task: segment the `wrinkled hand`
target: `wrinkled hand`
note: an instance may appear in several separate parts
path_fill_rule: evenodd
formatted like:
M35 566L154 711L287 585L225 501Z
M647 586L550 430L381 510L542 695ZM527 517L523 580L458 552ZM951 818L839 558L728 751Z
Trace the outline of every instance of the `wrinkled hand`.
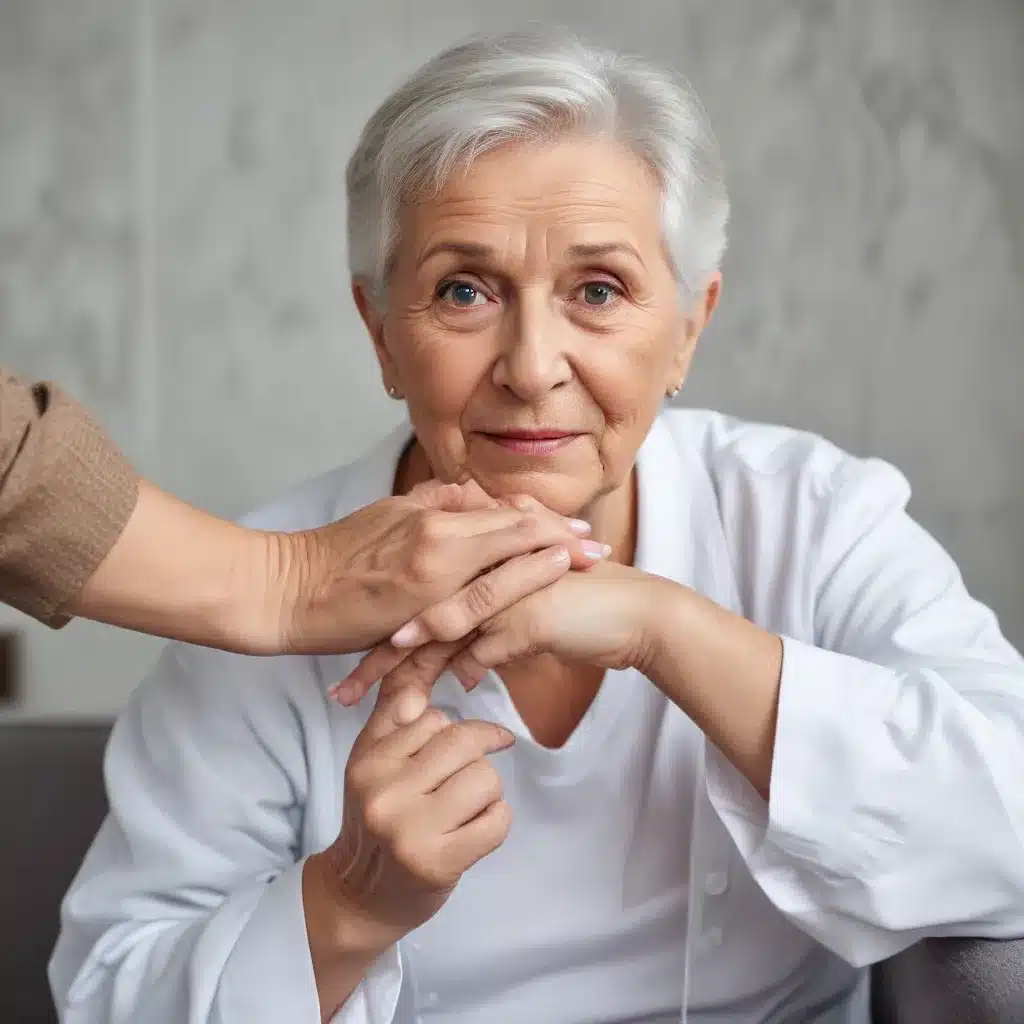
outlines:
M552 582L571 568L585 569L603 555L603 546L582 539L589 530L587 524L562 518L527 496L504 503L492 499L475 483L444 485L432 480L403 496L379 500L329 526L305 532L274 535L281 545L274 575L281 581L276 589L283 595L274 613L277 635L266 645L268 653L342 653L363 650L389 636L398 626L462 589L479 577L486 582L510 559L520 566L519 590L509 591L511 600Z
M565 660L584 662L610 669L643 667L653 644L653 630L663 589L676 584L628 566L603 561L585 573L573 572L509 605L501 586L516 587L510 578L522 570L511 566L505 576L492 575L495 591L489 595L490 606L504 609L492 615L487 603L470 602L458 594L430 609L397 632L389 643L379 645L363 658L355 670L330 693L340 703L351 704L360 700L379 678L383 693L412 686L427 694L443 672L450 668L468 690L479 682L487 670L527 656L548 653Z
M325 900L345 919L348 933L359 931L358 948L379 953L433 916L444 904L465 871L503 843L511 824L511 809L503 802L500 777L486 756L512 745L513 735L498 725L480 721L449 722L440 711L426 707L426 698L419 691L380 692L375 708L355 744L346 768L343 819L339 837L329 849L309 859L308 870L314 873L316 899Z

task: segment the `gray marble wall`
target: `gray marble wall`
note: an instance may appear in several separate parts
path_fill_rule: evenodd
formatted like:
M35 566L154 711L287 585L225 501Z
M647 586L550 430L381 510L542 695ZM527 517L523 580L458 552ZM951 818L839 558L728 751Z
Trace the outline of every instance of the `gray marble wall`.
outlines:
M343 248L343 164L366 114L407 69L468 31L546 17L684 69L704 97L728 158L735 212L724 302L705 344L684 400L813 429L860 453L878 453L901 465L915 487L914 512L956 555L973 590L997 609L1011 638L1024 643L1024 78L1024 2L1013 0L645 0L627 4L574 0L374 0L0 0L0 358L26 374L55 377L91 403L144 471L185 497L224 514L237 514L301 477L349 459L390 423L395 411L380 393L369 351L349 302ZM104 713L116 708L154 654L154 644L81 623L53 636L9 613L0 622L26 629L30 649L22 715Z

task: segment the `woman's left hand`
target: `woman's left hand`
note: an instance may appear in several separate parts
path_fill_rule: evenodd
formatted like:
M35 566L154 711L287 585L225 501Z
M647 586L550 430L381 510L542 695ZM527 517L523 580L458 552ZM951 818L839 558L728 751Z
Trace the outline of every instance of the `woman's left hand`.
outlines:
M367 654L352 673L331 690L331 697L346 705L358 702L378 679L394 689L411 685L428 691L449 667L467 689L477 684L487 670L521 658L542 653L612 669L643 666L652 649L659 610L666 606L666 591L677 586L670 581L628 566L604 561L585 572L571 571L553 584L535 592L494 616L488 614L488 602L479 602L479 590L470 604L462 592L428 610L395 633L389 643L380 645Z

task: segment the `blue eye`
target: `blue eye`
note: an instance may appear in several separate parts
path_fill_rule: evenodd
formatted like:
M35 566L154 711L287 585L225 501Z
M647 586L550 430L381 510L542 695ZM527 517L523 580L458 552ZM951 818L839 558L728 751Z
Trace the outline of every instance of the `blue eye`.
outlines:
M583 286L583 292L584 300L588 305L597 306L601 306L609 304L616 296L617 292L615 288L609 284L602 282L591 282Z
M479 290L472 285L465 282L451 282L441 287L440 297L459 307L470 307L478 304L484 297Z

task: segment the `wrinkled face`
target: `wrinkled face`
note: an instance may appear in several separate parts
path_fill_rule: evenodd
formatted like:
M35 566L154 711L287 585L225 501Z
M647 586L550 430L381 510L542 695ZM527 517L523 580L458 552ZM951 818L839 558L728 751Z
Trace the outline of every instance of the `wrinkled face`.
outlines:
M562 514L579 515L629 483L636 454L668 390L682 384L696 340L717 297L717 277L689 311L682 307L662 235L660 190L654 174L627 150L611 140L571 138L540 146L509 146L481 156L434 197L405 208L385 310L376 312L357 283L355 296L373 338L386 385L405 396L418 442L435 476L448 482L473 478L493 496L528 493Z

